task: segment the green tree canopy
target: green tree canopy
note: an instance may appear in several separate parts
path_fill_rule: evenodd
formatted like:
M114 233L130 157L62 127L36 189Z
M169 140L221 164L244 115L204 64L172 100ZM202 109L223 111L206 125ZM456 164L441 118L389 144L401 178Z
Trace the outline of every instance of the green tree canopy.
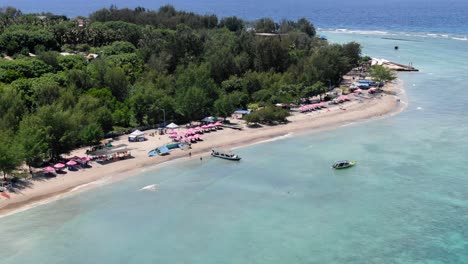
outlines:
M208 94L201 88L200 88L194 86L189 88L184 91L178 91L176 99L176 111L180 114L185 117L187 121L198 120L208 114L208 106L209 101Z
M235 17L237 16L231 16L233 17L228 17L222 18L219 24L220 27L225 27L231 31L236 32L244 28L244 22L242 19Z
M21 78L33 78L38 77L48 72L52 72L53 68L41 60L37 59L18 59L14 60L0 60L0 82L9 83Z
M46 141L47 136L44 129L38 126L41 122L37 116L27 116L21 123L19 128L17 140L21 147L24 157L26 164L30 166L35 165L42 163L43 159L47 158L49 153L50 149Z
M99 143L99 141L103 138L104 134L102 129L100 125L96 123L91 123L83 128L81 131L79 136L83 144L89 146Z
M375 65L371 67L370 71L370 75L373 80L379 82L386 82L391 81L396 79L396 76L394 72L384 66L380 65Z
M7 28L0 35L0 51L5 52L9 55L12 55L16 53L21 53L26 55L30 52L36 52L36 47L41 46L45 47L47 50L56 49L57 47L54 36L52 33L38 26L28 25L13 25Z
M289 116L289 112L286 110L282 108L273 106L267 106L250 114L245 116L245 120L250 123L259 123L270 124L274 122L287 122L287 117Z
M0 133L0 170L3 174L4 178L15 169L21 164L23 160L22 157L22 153L19 145L15 143L13 134L9 131L2 130Z

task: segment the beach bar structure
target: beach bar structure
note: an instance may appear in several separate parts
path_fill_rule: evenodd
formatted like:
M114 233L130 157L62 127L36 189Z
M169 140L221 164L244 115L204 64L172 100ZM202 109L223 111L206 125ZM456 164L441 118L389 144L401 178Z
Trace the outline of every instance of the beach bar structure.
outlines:
M144 141L145 139L144 133L139 130L136 130L130 134L128 138L128 141L131 142L137 142Z

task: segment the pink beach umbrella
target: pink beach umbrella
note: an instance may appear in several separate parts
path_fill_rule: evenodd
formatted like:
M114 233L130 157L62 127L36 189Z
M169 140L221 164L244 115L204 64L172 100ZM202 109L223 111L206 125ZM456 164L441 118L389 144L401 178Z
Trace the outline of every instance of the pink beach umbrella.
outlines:
M71 160L67 162L66 165L70 166L74 166L77 165L77 162L73 161L75 160Z
M46 166L43 170L43 171L48 173L55 172L55 169L53 167L49 166L47 168Z
M55 169L62 169L66 166L65 165L61 163L58 163L53 166Z
M215 123L215 126L222 126L222 122L218 121Z
M90 158L86 157L82 157L81 160L82 162L86 162L90 161Z
M354 90L354 93L360 93L363 91L361 89L358 89Z
M202 129L205 129L210 128L206 125L201 126Z

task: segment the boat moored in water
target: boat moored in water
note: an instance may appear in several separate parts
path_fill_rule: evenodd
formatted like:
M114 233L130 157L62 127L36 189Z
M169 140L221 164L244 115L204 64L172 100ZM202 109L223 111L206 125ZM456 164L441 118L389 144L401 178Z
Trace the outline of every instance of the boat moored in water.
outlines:
M342 160L338 160L340 161L336 161L333 165L332 168L337 169L343 169L351 167L357 164L356 163L355 161Z
M212 149L212 151L211 155L214 157L222 158L222 159L238 161L241 160L241 159L242 158L237 155L232 153L226 152L220 150Z

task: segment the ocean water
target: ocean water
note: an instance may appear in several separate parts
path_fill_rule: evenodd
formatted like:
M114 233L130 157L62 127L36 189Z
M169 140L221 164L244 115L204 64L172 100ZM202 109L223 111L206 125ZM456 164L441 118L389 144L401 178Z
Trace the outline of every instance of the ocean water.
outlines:
M467 42L445 38L392 35L395 40L379 34L323 32L334 42L357 41L365 44L364 53L402 63L412 62L422 72L401 74L409 100L407 110L395 116L308 135L283 137L279 140L237 149L243 160L237 163L207 157L203 160L176 161L160 168L142 171L140 176L98 188L0 219L0 264L36 263L266 263L405 263L442 263L447 264L468 263L468 161L467 114L468 53ZM335 159L357 159L358 165L348 170L334 171L330 167ZM156 191L140 191L144 186L156 184ZM400 49L395 51L393 45L399 45Z
M467 5L465 1L357 1L317 3L299 0L283 2L259 1L177 1L173 2L177 8L221 15L237 15L250 19L266 16L294 18L305 16L311 18L333 42L357 41L364 44L364 54L405 64L411 63L422 72L401 74L408 98L408 107L400 115L306 135L284 137L278 140L234 150L244 158L239 164L207 157L203 160L176 161L157 169L147 169L135 177L78 194L0 219L0 264L39 263L217 263L405 263L451 264L468 263L468 137L468 103L468 50ZM14 5L27 12L48 11L70 15L85 15L94 10L114 3L121 7L131 5L123 1L52 1L0 0L0 6ZM332 171L330 167L335 159L356 159L359 164L350 170ZM164 3L157 1L140 1L138 5L156 8ZM143 187L156 184L156 191L139 191Z
M294 19L305 17L311 20L319 28L340 28L366 30L388 30L395 31L455 34L464 36L468 35L468 28L466 24L468 20L468 1L464 0L386 0L382 1L368 0L330 0L326 1L314 0L293 0L283 1L277 0L273 1L269 0L201 0L197 1L177 0L155 0L151 1L145 0L134 1L120 0L105 0L101 1L87 0L76 1L66 0L44 0L40 1L22 0L0 0L0 6L14 6L26 13L37 12L52 12L58 14L64 14L71 17L80 15L85 16L101 8L107 8L114 4L120 8L128 7L133 8L139 6L154 10L165 4L169 3L180 9L205 14L215 14L222 17L235 15L248 20L253 20L265 17L271 17L278 21L283 18Z

